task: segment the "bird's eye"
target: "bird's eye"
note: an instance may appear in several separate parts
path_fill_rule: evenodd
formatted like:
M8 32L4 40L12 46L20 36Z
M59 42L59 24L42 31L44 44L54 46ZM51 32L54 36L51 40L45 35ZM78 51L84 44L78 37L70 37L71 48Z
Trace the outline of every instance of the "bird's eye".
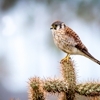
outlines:
M53 28L56 29L57 27L56 23L55 25L54 23Z
M57 25L54 26L57 27Z

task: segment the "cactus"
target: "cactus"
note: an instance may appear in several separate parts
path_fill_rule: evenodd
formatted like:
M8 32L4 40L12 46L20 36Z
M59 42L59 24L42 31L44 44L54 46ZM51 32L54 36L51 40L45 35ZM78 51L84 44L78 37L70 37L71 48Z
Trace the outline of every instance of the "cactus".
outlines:
M42 83L42 87L45 92L49 92L54 93L59 92L57 93L66 92L67 94L68 90L68 85L65 81L58 79L46 79L48 80L44 80Z
M60 65L61 63L61 67L62 79L58 78L52 79L51 78L45 79L41 79L41 81L39 77L34 77L30 79L28 83L29 85L29 100L46 100L46 98L45 93L49 93L53 94L58 93L59 97L58 99L61 100L100 100L100 83L92 82L86 83L76 84L76 75L74 67L74 62L70 59L68 60L61 60Z
M94 97L95 96L100 96L100 83L94 83L90 82L92 83L79 84L77 85L75 90L78 94L88 96Z
M65 96L66 94L66 99L69 100L74 100L75 96L75 92L76 82L76 78L75 71L73 65L74 67L73 60L72 62L70 58L68 61L61 60L60 64L61 62L61 70L64 81L69 84L68 88L68 92L66 92L66 93Z
M40 81L41 81L39 77L34 77L36 78L31 78L28 84L29 84L29 100L45 100L44 94L41 89L40 85Z

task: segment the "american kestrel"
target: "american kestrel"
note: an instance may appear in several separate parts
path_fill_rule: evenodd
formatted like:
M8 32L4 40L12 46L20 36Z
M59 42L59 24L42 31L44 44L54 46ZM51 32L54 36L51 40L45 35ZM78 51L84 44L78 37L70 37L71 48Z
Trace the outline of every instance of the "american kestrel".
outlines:
M55 21L51 26L51 28L50 28L52 32L53 37L55 45L59 48L66 53L67 53L67 55L65 59L68 59L70 55L81 55L86 57L99 64L100 66L100 61L99 61L92 56L88 51L88 50L82 42L77 34L70 28L63 23L64 22L59 21Z

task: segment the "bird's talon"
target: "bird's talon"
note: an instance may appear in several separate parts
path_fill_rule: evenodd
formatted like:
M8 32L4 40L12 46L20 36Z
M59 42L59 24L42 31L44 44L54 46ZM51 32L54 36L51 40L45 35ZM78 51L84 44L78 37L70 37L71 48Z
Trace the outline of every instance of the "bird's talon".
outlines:
M67 60L67 64L70 58L70 57L69 53L66 57L61 60L61 62L66 62Z

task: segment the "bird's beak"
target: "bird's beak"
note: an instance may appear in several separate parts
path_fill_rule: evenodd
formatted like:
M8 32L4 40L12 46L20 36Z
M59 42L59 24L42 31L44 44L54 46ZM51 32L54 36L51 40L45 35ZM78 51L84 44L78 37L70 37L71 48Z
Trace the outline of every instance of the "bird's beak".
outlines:
M51 26L50 30L53 29L53 26Z

